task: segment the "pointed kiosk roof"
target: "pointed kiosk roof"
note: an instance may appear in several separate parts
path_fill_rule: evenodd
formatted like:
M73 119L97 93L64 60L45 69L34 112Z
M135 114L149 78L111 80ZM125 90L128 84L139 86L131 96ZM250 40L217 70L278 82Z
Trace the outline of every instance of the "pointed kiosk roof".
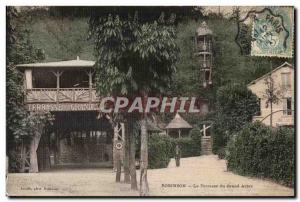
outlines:
M78 55L76 60L59 61L55 62L36 63L22 64L17 65L17 66L19 69L32 68L86 68L90 68L94 66L95 65L95 61L81 60Z
M203 21L199 27L198 27L196 32L198 36L208 35L212 35L213 33L208 27L205 21Z
M186 121L177 113L175 116L176 117L172 120L171 121L166 127L166 129L189 129L194 128Z

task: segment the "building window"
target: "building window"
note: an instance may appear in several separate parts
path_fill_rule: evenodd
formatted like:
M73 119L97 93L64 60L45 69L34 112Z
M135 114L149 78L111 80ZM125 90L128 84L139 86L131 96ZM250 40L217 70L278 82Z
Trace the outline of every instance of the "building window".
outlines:
M286 115L292 115L292 98L290 97L286 98L284 100L284 107L283 114Z
M291 77L290 73L283 73L281 74L282 82L282 87L285 89L287 89L291 87L291 80L290 75Z
M261 116L261 98L258 98L257 101L258 106L258 110L256 116Z

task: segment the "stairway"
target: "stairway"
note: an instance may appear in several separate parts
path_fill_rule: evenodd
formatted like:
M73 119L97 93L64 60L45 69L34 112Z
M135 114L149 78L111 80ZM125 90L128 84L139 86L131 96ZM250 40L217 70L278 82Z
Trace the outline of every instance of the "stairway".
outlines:
M208 155L212 154L212 141L210 136L202 136L201 139L201 155Z

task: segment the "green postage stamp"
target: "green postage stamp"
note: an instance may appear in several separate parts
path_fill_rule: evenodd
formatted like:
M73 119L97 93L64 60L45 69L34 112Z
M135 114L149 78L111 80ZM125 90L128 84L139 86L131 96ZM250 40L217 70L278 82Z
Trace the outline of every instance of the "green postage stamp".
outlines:
M252 39L251 44L251 56L258 56L281 57L292 57L293 53L293 31L294 11L293 7L275 7L271 8L266 8L261 11L253 13Z

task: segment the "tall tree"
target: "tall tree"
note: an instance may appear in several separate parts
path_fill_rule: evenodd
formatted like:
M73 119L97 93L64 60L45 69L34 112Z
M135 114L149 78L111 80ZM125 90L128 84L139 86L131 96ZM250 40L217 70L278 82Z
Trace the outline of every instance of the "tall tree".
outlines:
M129 14L125 18L117 13L109 14L105 16L93 16L90 21L91 34L95 40L96 48L96 77L97 89L103 95L125 95L129 97L141 96L143 104L148 95L161 93L170 86L172 74L175 70L175 65L178 53L178 48L175 42L176 34L173 24L175 19L175 15L168 15L168 20L162 12L157 20L150 21L146 22L140 19L137 11L133 16ZM140 196L147 196L149 193L149 189L147 177L148 155L147 157L147 141L148 137L147 126L147 113L140 113L138 117L141 127L141 166L140 189ZM131 177L135 176L135 170L131 170ZM131 142L135 138L131 133ZM130 183L134 183L133 179Z
M266 107L267 109L270 105L270 125L272 128L273 124L273 104L277 104L279 102L281 95L281 90L277 89L275 85L274 80L271 75L270 73L264 80L264 84L266 85L266 88L264 93L263 96L265 98L266 102Z
M43 55L41 51L33 47L30 40L28 39L29 31L21 28L22 20L19 16L19 14L14 7L7 7L6 14L7 21L6 26L7 34L6 43L7 47L6 64L6 100L7 130L7 155L10 157L11 152L14 148L15 144L20 141L25 141L30 142L34 135L34 134L41 133L41 128L51 121L52 117L49 113L36 114L29 114L25 108L24 103L24 92L22 87L23 82L21 74L16 69L15 64L35 62L43 59ZM31 169L37 170L37 162L31 162ZM31 157L37 153L35 152L31 153ZM13 161L17 159L9 159Z

